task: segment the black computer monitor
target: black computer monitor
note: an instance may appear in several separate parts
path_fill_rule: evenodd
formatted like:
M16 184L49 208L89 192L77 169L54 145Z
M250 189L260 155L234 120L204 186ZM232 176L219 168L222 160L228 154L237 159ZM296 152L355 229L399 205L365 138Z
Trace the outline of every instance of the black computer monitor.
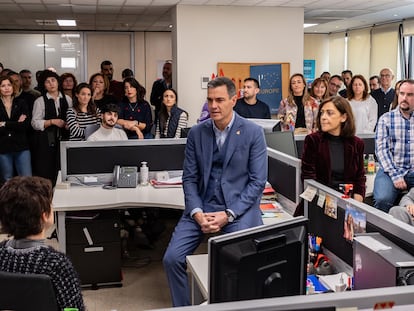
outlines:
M268 147L273 149L284 153L296 158L298 158L298 155L296 143L294 137L294 135L292 131L284 131L282 132L277 132L265 133L265 137L266 143Z
M306 294L306 269L308 253L307 232L308 218L298 217L287 221L275 224L261 226L215 237L209 239L209 303L214 303L275 297Z

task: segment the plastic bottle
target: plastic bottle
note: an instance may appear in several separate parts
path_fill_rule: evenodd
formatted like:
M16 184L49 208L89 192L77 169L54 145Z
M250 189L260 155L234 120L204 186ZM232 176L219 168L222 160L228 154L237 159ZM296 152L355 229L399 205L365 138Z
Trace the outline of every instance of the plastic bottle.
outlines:
M142 163L141 161L140 174L140 185L144 186L148 185L149 177L149 169L147 165L147 162L143 161Z
M374 174L375 172L375 167L376 169L374 156L373 154L369 154L368 159L368 164L367 173L370 174Z
M363 154L364 163L364 167L367 172L368 169L368 159L366 154Z

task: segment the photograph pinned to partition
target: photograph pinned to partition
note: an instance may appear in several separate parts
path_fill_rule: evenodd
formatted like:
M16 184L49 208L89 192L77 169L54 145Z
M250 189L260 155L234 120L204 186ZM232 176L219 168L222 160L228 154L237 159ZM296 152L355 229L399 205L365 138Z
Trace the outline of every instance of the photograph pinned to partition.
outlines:
M347 241L351 241L352 242L355 235L356 234L362 233L366 233L366 213L364 212L359 211L349 205L346 206L346 207L344 223L344 232L343 236Z
M337 198L331 196L327 194L326 193L325 202L325 207L324 211L325 215L326 215L332 218L337 219Z

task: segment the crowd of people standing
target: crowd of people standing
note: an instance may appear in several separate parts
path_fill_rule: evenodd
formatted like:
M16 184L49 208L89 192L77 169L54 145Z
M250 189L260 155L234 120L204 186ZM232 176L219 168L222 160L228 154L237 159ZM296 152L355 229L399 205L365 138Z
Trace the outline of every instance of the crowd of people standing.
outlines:
M110 111L114 110L113 105L117 105L116 122L129 139L167 138L180 137L181 129L187 127L188 113L177 107L177 93L172 88L172 65L170 61L166 61L163 67L163 78L155 81L151 93L151 104L145 98L146 90L134 77L131 69L123 69L123 81L113 80L114 67L110 61L106 60L101 63L100 71L91 75L88 82L79 83L73 73L64 73L60 75L52 68L36 72L37 85L32 89L32 73L25 68L19 72L2 67L0 83L0 185L15 175L26 176L36 175L49 179L54 186L60 165L59 145L62 140L82 141L87 139L89 126L98 126L103 124L103 112L108 111L107 106L111 105ZM124 137L117 132L119 137Z

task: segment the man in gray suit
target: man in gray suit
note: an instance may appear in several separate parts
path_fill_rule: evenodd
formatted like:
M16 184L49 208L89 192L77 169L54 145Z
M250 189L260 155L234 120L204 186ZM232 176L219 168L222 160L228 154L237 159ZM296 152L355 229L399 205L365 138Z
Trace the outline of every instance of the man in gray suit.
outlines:
M207 99L210 119L193 127L188 135L185 153L183 176L183 186L185 197L185 209L182 217L176 227L163 259L164 267L166 271L174 306L180 306L189 305L189 291L186 270L186 256L192 254L203 239L204 234L221 232L226 233L257 226L263 224L259 204L267 177L267 152L263 129L257 125L239 116L233 109L237 99L235 85L229 78L219 77L208 83Z

